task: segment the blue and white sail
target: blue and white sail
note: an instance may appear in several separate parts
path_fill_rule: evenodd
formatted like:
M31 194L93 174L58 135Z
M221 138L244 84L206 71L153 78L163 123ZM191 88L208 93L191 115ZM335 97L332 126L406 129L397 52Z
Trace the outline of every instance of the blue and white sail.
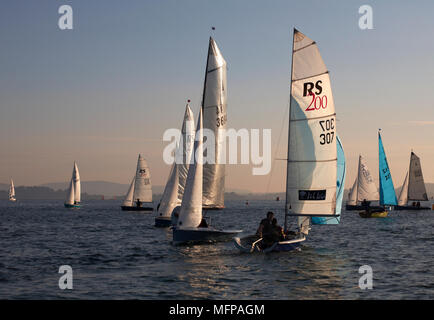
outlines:
M380 205L397 205L397 200L391 174L384 149L383 145L380 130L378 133L379 155L379 169L380 191Z
M331 218L336 216L337 149L336 144L336 116L329 74L326 66L321 56L316 42L297 30L294 31L292 58L291 87L289 121L287 171L286 197L285 210L285 229L287 229L287 216L298 216L298 226L302 234L307 235L309 228L310 218L316 216Z
M343 147L340 138L336 135L337 149L337 182L336 205L336 215L341 215L341 211L345 184L346 172L346 161ZM333 224L339 224L340 220L340 216L335 217L312 217L312 224L316 225Z

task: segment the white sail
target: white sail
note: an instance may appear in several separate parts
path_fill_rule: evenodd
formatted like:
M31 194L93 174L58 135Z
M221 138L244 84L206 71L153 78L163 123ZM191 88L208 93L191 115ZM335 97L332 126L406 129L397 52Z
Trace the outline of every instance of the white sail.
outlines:
M134 176L131 183L127 193L124 200L123 205L124 206L132 206L133 204L133 198L135 183L135 176Z
M406 206L408 202L408 188L409 184L408 177L408 172L407 172L399 197L398 201L398 205L401 206Z
M423 201L427 201L428 199L424 181L419 157L415 153L411 152L410 165L409 172L408 195L408 200Z
M10 182L9 195L9 200L13 201L16 200L15 197L15 190L13 181L11 178Z
M360 154L359 159L358 177L357 194L357 201L361 201L365 200L370 201L374 201L379 200L379 193L371 174L367 166L364 158Z
M174 208L178 205L178 192L179 176L178 171L179 165L174 164L170 173L169 178L166 184L162 198L160 204L158 211L158 216L163 217L170 217Z
M226 63L215 41L210 37L204 87L202 103L203 119L203 128L211 130L215 136L215 164L209 163L204 164L203 171L203 203L204 207L219 208L224 208L225 165L218 163L220 157L223 151L225 133L227 118L227 100ZM212 150L207 150L208 160Z
M189 105L187 103L182 126L182 133L180 146L176 153L176 158L180 157L173 165L172 170L173 172L173 167L177 165L177 172L179 179L177 188L178 194L178 200L177 205L180 205L183 197L185 185L188 173L189 166L194 144L195 135L194 120L193 113Z
M74 201L75 195L75 191L73 178L71 178L69 186L67 193L67 197L66 198L65 204L72 205L73 205L75 200Z
M81 184L80 177L77 164L74 161L74 166L72 178L74 186L74 200L77 204L80 203L81 199Z
M194 145L195 155L189 169L182 203L177 226L181 228L198 227L202 219L202 204L203 182L203 119L202 110L200 110L196 133L196 140Z
M152 202L152 187L149 167L148 166L146 160L139 154L135 179L133 202L135 202L138 200L142 202Z
M348 195L348 199L347 204L350 205L357 205L357 191L358 179L356 175L356 178L352 187Z
M288 147L286 202L286 212L297 215L335 215L336 199L337 153L336 138L336 125L335 110L328 71L321 57L316 43L297 30L294 30L291 87L290 114Z

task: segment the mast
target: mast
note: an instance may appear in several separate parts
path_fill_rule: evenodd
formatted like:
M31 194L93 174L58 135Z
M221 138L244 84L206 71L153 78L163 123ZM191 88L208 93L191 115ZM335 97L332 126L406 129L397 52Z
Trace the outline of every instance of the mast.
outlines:
M290 86L289 107L289 111L288 116L289 114L288 125L288 137L287 158L287 162L289 161L290 143L290 133L291 117L292 87L293 72L294 44L294 40L295 32L297 31L296 28L293 28L293 39L291 53L291 77ZM288 223L288 215L287 215L289 210L288 203L288 193L286 189L285 199L285 212L284 229L285 233L287 231ZM287 189L288 183L288 169L287 171L286 183L286 187Z

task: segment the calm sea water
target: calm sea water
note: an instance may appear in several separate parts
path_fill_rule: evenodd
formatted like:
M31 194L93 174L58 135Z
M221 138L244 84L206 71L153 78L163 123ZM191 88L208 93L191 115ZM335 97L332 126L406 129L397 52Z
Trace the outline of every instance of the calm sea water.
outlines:
M313 226L308 240L300 252L261 254L240 254L231 243L175 247L171 243L171 231L153 227L155 214L126 213L121 211L117 201L88 201L78 210L64 210L62 201L21 201L14 204L0 200L0 299L360 299L434 299L434 211L414 212L392 212L387 219L360 219L356 212L345 212L339 226ZM279 223L283 223L282 201L251 201L247 207L244 202L228 202L224 211L207 212L215 226L244 229L248 233L253 233L268 209L275 210ZM73 290L60 290L58 285L60 265L70 265L73 270ZM371 265L374 274L373 289L363 291L358 286L361 265Z

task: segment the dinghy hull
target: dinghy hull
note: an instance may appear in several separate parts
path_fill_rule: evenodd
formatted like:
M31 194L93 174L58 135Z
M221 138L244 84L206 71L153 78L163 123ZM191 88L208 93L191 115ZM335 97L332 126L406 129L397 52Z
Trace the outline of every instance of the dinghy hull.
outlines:
M242 230L220 230L209 228L187 228L183 229L177 228L173 228L173 244L177 245L181 244L194 243L200 243L219 242L230 241L233 237L242 232Z
M386 218L388 214L388 211L384 210L382 211L371 212L365 211L359 212L360 217L365 218Z
M155 220L155 227L163 228L167 228L172 226L172 219L169 217L156 217Z
M128 206L121 206L121 209L124 211L131 211L142 212L151 213L153 211L153 207L146 207Z
M271 252L287 252L296 250L300 250L301 245L306 239L305 237L282 241L274 243L273 245L267 248L261 248L261 243L262 239L255 235L251 235L241 238L237 237L233 238L234 244L236 248L242 252L249 253L258 252L262 252L266 253Z
M81 204L65 204L67 203L64 204L65 208L80 208L81 206Z
M345 208L347 212L348 211L356 211L365 210L366 208L366 206L360 205L349 205L347 204ZM369 206L369 208L376 210L380 209L384 209L380 206Z
M417 210L415 211L422 210L429 210L432 208L426 207L409 206L395 206L394 209L398 211L409 210L407 211L412 211Z

